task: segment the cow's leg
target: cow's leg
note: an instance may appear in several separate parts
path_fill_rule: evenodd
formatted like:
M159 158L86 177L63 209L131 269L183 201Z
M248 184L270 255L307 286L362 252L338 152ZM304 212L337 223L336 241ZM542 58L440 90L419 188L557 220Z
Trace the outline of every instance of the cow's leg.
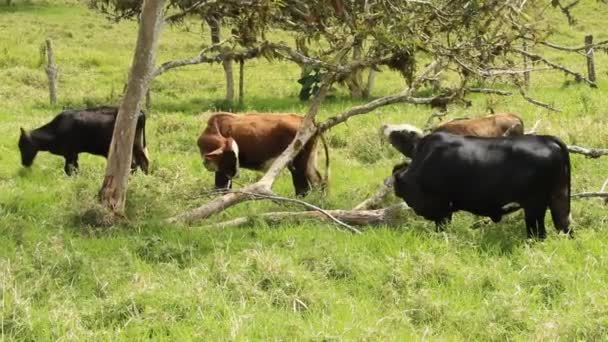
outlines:
M547 208L547 204L546 206L541 207L540 206L536 212L536 223L538 231L538 235L539 239L544 240L546 237L546 233L545 224L544 220Z
M215 185L216 189L231 189L232 185L232 183L231 179L224 174L220 172L215 172Z
M534 237L537 233L536 222L536 218L533 214L533 210L529 208L524 208L525 223L526 225L527 232L527 236L529 239Z
M441 232L445 230L445 227L451 223L452 217L452 213L450 213L446 216L442 217L435 220L436 228L437 232Z
M79 168L78 161L78 154L70 154L65 156L65 163L64 170L67 175L70 176L73 174L78 172L78 166Z
M296 196L304 196L311 190L311 185L307 176L306 169L306 164L302 165L301 162L297 164L295 159L294 162L288 166L289 170L291 173Z
M529 238L534 238L545 239L546 235L546 232L544 224L544 218L547 207L546 205L535 205L537 206L525 207L524 212L528 237Z

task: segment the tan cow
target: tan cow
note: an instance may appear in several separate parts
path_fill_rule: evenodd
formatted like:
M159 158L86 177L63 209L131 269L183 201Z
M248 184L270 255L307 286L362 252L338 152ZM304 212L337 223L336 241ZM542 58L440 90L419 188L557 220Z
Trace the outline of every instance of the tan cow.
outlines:
M431 132L444 132L466 136L494 137L524 135L524 125L523 121L518 115L511 113L498 113L480 117L455 119L439 125ZM381 132L397 150L409 158L413 157L418 142L426 135L418 128L408 124L396 125L385 124L381 126Z
M232 183L231 179L237 176L239 167L265 172L272 163L288 146L293 140L303 121L303 117L293 114L258 113L244 114L236 114L224 112L218 112L212 114L197 142L205 168L215 173L215 188L231 188ZM327 178L323 179L316 167L316 143L319 136L315 136L308 142L288 166L291 173L296 195L303 196L310 190L312 186L325 185ZM327 147L321 135L326 155L326 167L329 166Z

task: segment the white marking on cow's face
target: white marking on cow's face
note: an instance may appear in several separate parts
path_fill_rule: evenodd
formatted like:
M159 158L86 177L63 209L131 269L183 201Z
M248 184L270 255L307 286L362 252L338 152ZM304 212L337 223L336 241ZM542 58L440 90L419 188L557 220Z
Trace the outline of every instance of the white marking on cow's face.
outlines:
M381 127L381 132L384 136L388 137L392 132L402 132L404 131L410 133L415 133L419 136L421 137L424 135L421 129L412 125L408 124L401 124L397 125L391 124L383 124Z
M238 163L239 151L238 145L234 139L232 139L231 145L233 152L234 152Z

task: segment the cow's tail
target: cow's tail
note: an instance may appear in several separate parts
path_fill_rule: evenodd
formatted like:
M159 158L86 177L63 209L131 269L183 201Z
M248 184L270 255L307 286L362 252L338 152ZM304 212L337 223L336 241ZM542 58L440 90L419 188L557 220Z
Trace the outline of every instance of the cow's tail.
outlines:
M327 144L324 137L321 133L316 133L307 144L310 148L309 157L306 168L307 177L309 182L311 186L320 186L323 191L327 191L329 184L329 154ZM317 167L317 148L319 138L323 145L325 152L325 176L323 177L319 171Z
M325 173L323 181L323 185L325 189L328 189L329 185L330 169L330 160L327 142L323 134L319 133L320 138L323 145L324 150L325 154Z
M549 206L553 222L556 228L561 231L570 235L572 235L572 230L570 227L570 210L571 182L571 166L568 148L561 140L553 136L552 139L560 148L563 166L561 164L556 181L550 194Z
M139 166L144 173L148 173L149 164L150 158L149 160L149 155L147 147L146 134L146 130L145 126L146 122L146 114L142 109L140 112L141 115L138 119L138 127L139 125L139 120L141 120L141 136L142 134L141 141L141 147L142 151L140 152L143 154L139 159Z

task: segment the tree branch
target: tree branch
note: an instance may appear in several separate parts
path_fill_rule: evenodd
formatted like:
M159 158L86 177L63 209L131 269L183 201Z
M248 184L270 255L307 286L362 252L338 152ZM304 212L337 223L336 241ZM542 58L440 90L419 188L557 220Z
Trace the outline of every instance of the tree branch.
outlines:
M577 81L584 81L592 87L597 88L596 83L591 81L582 74L578 72L572 70L562 65L552 62L540 55L518 48L514 48L514 52L515 51L525 56L530 58L534 61L541 61L545 64L555 69L557 69L574 76Z
M608 154L608 149L594 148L583 147L574 145L568 145L568 149L570 153L582 154L590 158L598 158Z
M464 89L467 92L477 93L490 94L495 94L505 96L511 96L513 92L503 90L488 88L480 88L468 87Z
M561 112L561 110L557 109L554 107L550 105L530 97L521 85L518 85L519 89L519 91L522 97L529 102L552 111L557 112Z
M421 98L414 97L411 95L415 89L419 86L420 82L434 69L438 61L434 61L420 74L410 87L400 93L383 97L372 101L362 105L352 107L348 110L326 120L318 125L318 131L322 133L336 125L346 121L353 116L367 113L379 107L380 107L392 104L405 102L413 104L430 104L439 99L445 97L441 95L433 97Z
M608 40L604 40L597 43L593 44L589 46L585 45L583 45L579 47L566 47L562 46L549 42L544 41L540 42L540 44L559 50L572 52L585 51L588 47L594 48L601 47L604 45L608 45Z

